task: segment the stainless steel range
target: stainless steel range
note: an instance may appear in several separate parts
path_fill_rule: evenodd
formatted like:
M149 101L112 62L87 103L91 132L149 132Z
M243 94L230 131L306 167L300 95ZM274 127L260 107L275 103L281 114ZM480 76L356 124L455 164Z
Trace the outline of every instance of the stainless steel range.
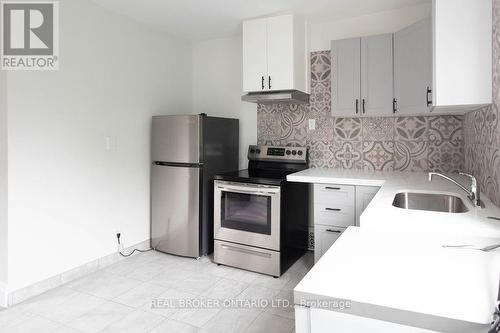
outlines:
M286 182L286 175L308 168L308 159L307 148L294 147L250 146L248 154L249 164L248 169L216 175L214 189L214 259L216 263L258 272L278 277L307 250L308 226L308 208L309 200L307 184Z

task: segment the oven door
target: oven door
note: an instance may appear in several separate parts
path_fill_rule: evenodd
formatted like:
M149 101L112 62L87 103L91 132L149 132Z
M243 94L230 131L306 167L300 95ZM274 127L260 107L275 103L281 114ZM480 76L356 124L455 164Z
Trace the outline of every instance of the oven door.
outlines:
M214 210L214 239L231 242L280 251L280 187L263 185L215 181Z

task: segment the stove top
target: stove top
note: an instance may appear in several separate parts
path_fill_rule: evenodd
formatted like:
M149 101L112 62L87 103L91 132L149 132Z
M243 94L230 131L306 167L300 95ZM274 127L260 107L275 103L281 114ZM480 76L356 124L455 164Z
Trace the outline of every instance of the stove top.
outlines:
M216 175L214 179L224 181L250 183L278 186L286 182L286 176L290 174L303 170L307 168L307 148L299 147L282 147L260 146L250 146L248 154L249 164L248 169L224 173Z
M220 174L215 176L215 180L221 180L225 181L238 182L250 183L270 185L274 185L278 186L286 181L286 176L297 171L290 170L256 170L246 169L242 170Z

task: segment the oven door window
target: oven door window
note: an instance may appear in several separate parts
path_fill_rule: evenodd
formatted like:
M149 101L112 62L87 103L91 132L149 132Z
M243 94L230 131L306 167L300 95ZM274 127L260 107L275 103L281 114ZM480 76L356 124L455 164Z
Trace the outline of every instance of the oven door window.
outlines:
M271 233L271 197L269 196L232 192L222 192L221 205L221 227L226 228L245 231L255 233L270 235Z

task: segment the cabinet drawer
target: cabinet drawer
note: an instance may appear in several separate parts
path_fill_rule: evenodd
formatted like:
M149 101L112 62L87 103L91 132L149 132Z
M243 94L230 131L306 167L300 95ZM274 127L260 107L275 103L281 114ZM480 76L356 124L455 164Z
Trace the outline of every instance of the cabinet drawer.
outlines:
M279 277L281 273L280 269L280 252L264 249L238 244L216 240L214 240L214 262L216 263L248 270Z
M320 203L314 205L314 223L323 225L343 227L354 226L356 221L355 214L355 209L353 205L332 204L330 205Z
M315 204L320 203L342 205L350 205L354 206L355 194L355 187L347 185L336 185L318 184L314 184L314 200Z
M315 245L315 251L314 255L315 259L315 264L323 255L337 240L346 229L347 228L342 228L320 225L314 225Z

